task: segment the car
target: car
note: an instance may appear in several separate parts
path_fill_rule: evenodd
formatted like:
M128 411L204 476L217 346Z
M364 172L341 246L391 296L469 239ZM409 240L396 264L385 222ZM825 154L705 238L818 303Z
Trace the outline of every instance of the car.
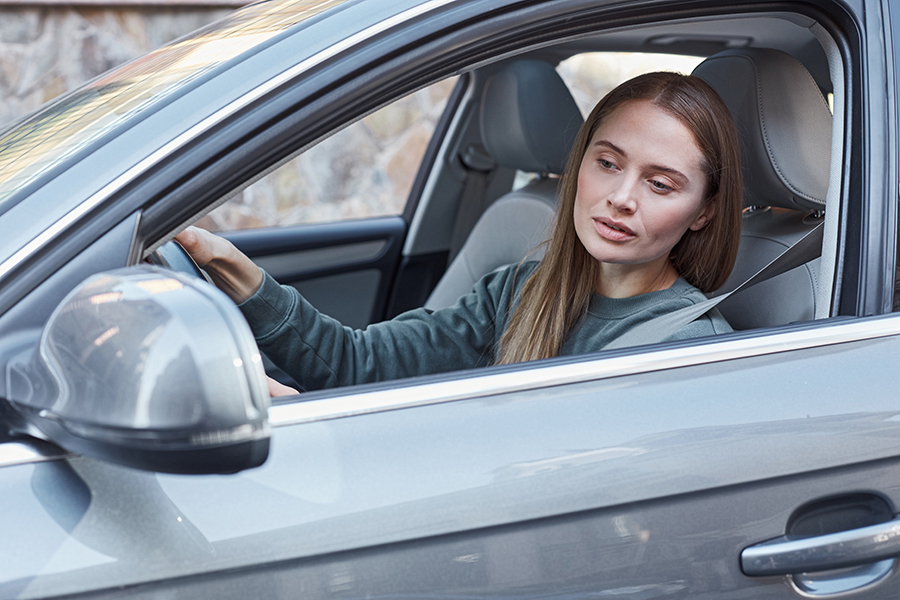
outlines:
M759 1L685 0L270 0L243 7L222 20L101 76L0 132L0 498L0 598L696 598L897 597L900 488L900 401L892 375L900 352L900 319L894 310L898 219L898 7L883 0ZM673 343L650 339L582 355L323 390L269 400L263 375L294 383L261 355L237 308L211 286L170 239L192 222L218 230L268 271L349 326L362 327L414 308L445 306L467 291L481 274L523 259L546 233L571 128L544 125L574 119L602 93L601 64L621 81L633 53L651 53L639 71L686 64L718 90L735 116L741 136L747 199L736 271L720 292L735 289L775 258L782 273L721 301L735 332ZM588 72L580 89L571 75L580 65Z

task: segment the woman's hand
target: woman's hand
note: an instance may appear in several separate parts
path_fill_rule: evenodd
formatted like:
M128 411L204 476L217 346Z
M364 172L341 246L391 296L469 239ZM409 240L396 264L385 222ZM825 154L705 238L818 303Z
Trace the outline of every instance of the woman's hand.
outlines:
M205 269L218 288L239 304L253 295L262 283L263 278L262 271L245 255L236 248L227 240L202 229L190 227L174 237L201 268ZM298 391L267 376L268 394L272 397L298 395Z
M262 271L246 256L225 239L199 228L190 227L174 237L195 261L198 265L204 269L219 289L239 304L251 297L261 286L263 279Z
M268 389L270 397L289 396L300 394L300 392L288 386L282 384L272 378L267 376Z

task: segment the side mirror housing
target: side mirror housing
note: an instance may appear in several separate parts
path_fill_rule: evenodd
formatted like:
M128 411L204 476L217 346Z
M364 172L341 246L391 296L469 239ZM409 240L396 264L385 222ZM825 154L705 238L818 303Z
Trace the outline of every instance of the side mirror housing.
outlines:
M105 272L90 278L68 295L48 320L34 353L9 365L7 386L11 403L50 440L70 451L136 468L173 473L229 473L261 465L267 457L269 441L268 408L270 402L261 358L249 327L237 307L221 292L198 279L148 265Z

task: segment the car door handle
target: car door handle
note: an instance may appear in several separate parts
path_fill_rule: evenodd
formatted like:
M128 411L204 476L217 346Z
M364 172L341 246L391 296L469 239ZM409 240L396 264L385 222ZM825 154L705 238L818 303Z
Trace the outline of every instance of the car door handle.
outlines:
M741 554L741 568L747 576L770 576L812 572L852 566L873 562L900 555L900 518L890 521L865 527L818 536L801 538L786 536L745 548Z

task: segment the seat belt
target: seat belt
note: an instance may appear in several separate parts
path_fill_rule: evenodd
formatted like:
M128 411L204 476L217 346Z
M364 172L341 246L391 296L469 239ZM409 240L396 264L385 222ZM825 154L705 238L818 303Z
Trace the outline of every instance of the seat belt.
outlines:
M481 144L471 144L458 156L467 173L465 185L460 197L461 202L453 228L448 261L448 265L456 257L483 212L489 177L497 167L492 157Z
M651 344L661 342L706 313L730 296L741 292L757 284L800 266L820 256L823 238L824 223L820 223L801 239L752 276L730 292L684 308L660 316L635 326L605 346L604 350Z

